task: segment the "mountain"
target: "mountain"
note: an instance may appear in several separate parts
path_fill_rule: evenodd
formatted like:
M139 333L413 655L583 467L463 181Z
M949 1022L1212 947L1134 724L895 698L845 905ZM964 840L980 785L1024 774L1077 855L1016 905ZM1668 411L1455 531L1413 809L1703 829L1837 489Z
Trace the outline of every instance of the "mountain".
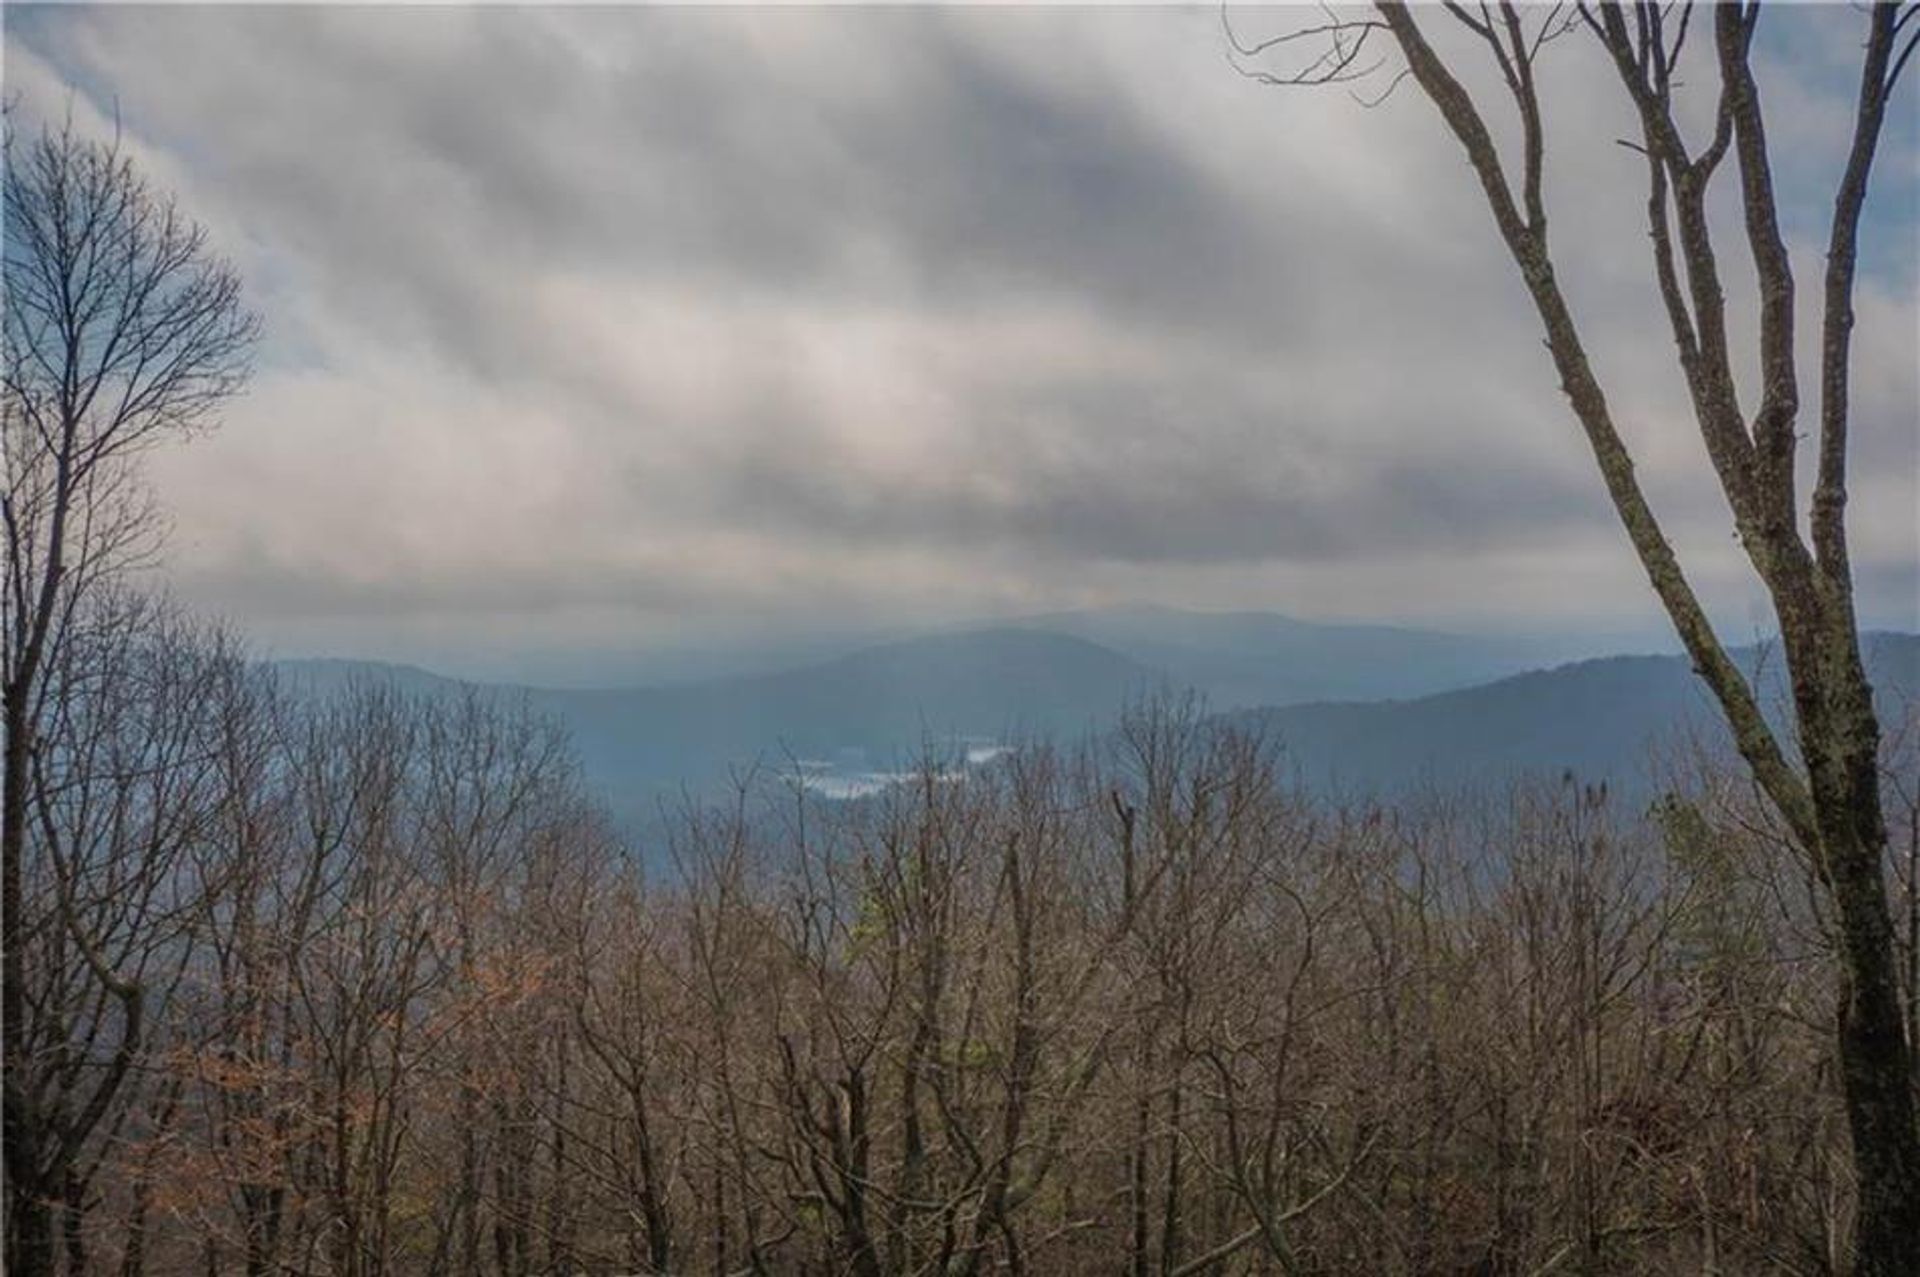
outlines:
M324 696L338 693L357 683L376 682L410 695L451 695L471 687L484 687L503 692L510 689L445 676L408 664L338 658L298 658L279 660L272 663L284 685L299 693Z
M589 780L617 790L658 788L684 781L699 787L725 780L730 768L755 762L781 766L787 759L826 759L851 768L885 768L913 755L923 743L1081 735L1104 724L1132 698L1157 683L1156 672L1094 643L1064 635L1004 629L901 641L776 674L625 691L535 693L535 701L570 723Z
M1588 641L1506 636L1477 636L1398 627L1310 622L1268 612L1201 612L1155 606L1127 606L1029 616L1013 622L1021 627L1087 639L1164 673L1171 684L1203 692L1216 709L1280 705L1312 700L1372 700L1410 697L1466 686L1606 650Z
M337 661L284 661L280 667L295 686L325 693L359 677L388 680L411 692L438 696L473 687L516 699L567 724L586 779L623 816L642 814L681 785L711 796L737 771L755 765L779 768L805 760L847 773L882 771L911 762L924 745L942 749L1029 737L1077 738L1102 729L1132 699L1162 683L1159 672L1085 639L1062 634L1006 628L919 638L881 645L782 672L644 688L559 690L467 684L408 667Z
M1311 703L1241 712L1230 716L1238 725L1260 732L1279 749L1287 769L1311 790L1391 795L1426 785L1498 784L1520 775L1555 777L1567 771L1641 795L1658 783L1654 753L1696 742L1731 758L1731 740L1707 691L1685 658L1675 656L1623 656L1583 661L1433 696L1376 703ZM1891 718L1920 694L1920 635L1877 633L1864 637L1865 657L1884 717ZM1777 651L1740 650L1735 656L1758 686L1763 702L1779 720L1786 704Z
M641 820L679 788L714 798L734 774L755 765L857 782L912 764L928 745L943 754L1026 738L1082 739L1101 733L1127 704L1149 691L1193 685L1179 674L1208 653L1229 658L1226 671L1263 649L1284 666L1264 686L1322 690L1300 703L1224 710L1224 718L1268 737L1295 778L1312 790L1391 797L1426 784L1501 783L1515 775L1573 773L1638 793L1651 784L1650 754L1691 734L1714 749L1727 749L1725 728L1685 658L1674 656L1615 656L1515 674L1463 688L1398 699L1340 699L1324 691L1341 686L1391 687L1453 671L1461 677L1496 655L1473 639L1449 649L1444 635L1363 627L1312 626L1262 614L1139 613L1034 618L1056 625L1103 631L1128 653L1080 635L1039 628L999 628L908 639L775 673L652 687L583 691L466 684L413 668L331 660L282 663L290 684L322 693L356 678L381 678L417 694L444 695L470 687L523 701L568 726L587 781L623 819ZM1869 669L1885 705L1920 694L1920 635L1874 634L1866 642ZM1736 652L1774 707L1784 704L1776 653ZM1351 652L1335 653L1332 635L1347 639ZM1366 660L1397 667L1368 672ZM1180 661L1143 659L1172 651Z

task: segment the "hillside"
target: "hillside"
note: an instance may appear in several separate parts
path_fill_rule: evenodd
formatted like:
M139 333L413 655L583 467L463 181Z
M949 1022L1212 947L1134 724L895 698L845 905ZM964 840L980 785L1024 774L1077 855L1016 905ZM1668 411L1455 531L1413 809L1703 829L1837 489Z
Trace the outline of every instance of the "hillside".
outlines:
M1242 725L1260 730L1280 748L1294 776L1313 789L1389 793L1424 784L1496 783L1519 774L1554 776L1566 771L1638 792L1651 783L1652 754L1696 741L1718 751L1732 746L1706 690L1683 657L1618 655L1510 677L1481 686L1414 699L1374 703L1316 702L1233 714ZM1866 659L1884 713L1893 714L1902 700L1920 694L1920 636L1881 633L1867 636ZM1757 681L1766 704L1777 716L1784 701L1776 651L1762 665L1754 649L1735 654Z
M1420 696L1475 684L1607 650L1590 642L1529 636L1481 636L1402 627L1311 622L1267 611L1204 612L1154 606L1130 606L1037 615L1018 620L1019 626L1081 637L1163 672L1173 685L1202 691L1216 708L1224 710L1319 700L1363 701Z
M1127 702L1163 682L1160 673L1095 643L1066 635L1014 629L991 629L887 643L778 673L645 688L557 690L462 683L407 666L329 660L283 662L281 667L293 685L324 694L358 678L389 681L409 692L439 696L475 686L487 694L512 697L568 725L587 781L622 815L644 814L658 798L683 786L713 793L735 773L754 765L784 767L792 760L819 760L846 772L882 770L908 762L922 747L1034 737L1079 737L1102 729Z
M685 782L701 789L725 780L730 769L753 763L780 765L788 759L826 759L854 768L891 766L929 742L942 745L967 738L1079 735L1096 729L1131 698L1155 684L1156 672L1098 645L1068 636L1008 629L902 641L781 673L658 688L591 692L531 692L535 704L559 715L571 726L587 776L613 795L661 789Z
M1043 737L1074 739L1101 732L1128 702L1156 689L1192 686L1173 672L1080 636L1007 628L919 638L877 646L778 673L657 687L579 691L464 684L411 667L336 661L288 662L282 667L295 685L323 692L355 678L384 678L411 692L439 696L477 685L489 694L516 697L569 727L588 783L623 817L643 815L681 786L711 796L746 767L784 767L801 760L841 776L877 773L910 763L922 748ZM1632 790L1643 789L1652 752L1693 739L1724 749L1726 736L1701 684L1680 656L1613 656L1522 673L1468 687L1403 699L1359 700L1325 696L1288 705L1222 710L1225 717L1264 734L1281 752L1291 776L1315 790L1391 794L1424 784L1453 785L1567 771ZM1867 643L1870 670L1887 707L1920 691L1920 636L1876 633ZM1390 664L1392 651L1438 651L1430 636L1388 631L1355 637L1355 648ZM1782 704L1775 653L1759 683L1771 705ZM1262 618L1248 624L1249 638L1285 634ZM1181 650L1199 651L1215 631L1188 637ZM1404 669L1371 676L1382 682L1414 677ZM1759 657L1748 649L1736 655L1751 669ZM1430 660L1418 668L1432 678L1441 666ZM1284 667L1284 649L1268 659Z

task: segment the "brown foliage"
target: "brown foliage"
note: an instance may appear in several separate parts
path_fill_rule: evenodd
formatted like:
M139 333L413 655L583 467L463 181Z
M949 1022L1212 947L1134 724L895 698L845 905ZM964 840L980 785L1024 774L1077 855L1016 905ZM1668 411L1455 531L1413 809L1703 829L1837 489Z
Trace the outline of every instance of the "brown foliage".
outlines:
M647 876L578 794L563 747L546 729L498 703L414 701L373 686L315 704L238 665L201 711L226 728L174 897L185 920L156 956L176 972L122 1117L92 1146L87 1194L67 1204L98 1270L130 1273L1145 1272L1831 1271L1844 1265L1853 1190L1830 1035L1832 959L1821 898L1750 790L1709 769L1646 814L1575 783L1383 809L1337 809L1291 792L1263 748L1179 705L1146 707L1097 750L1024 749L958 782L936 768L863 804L818 804L778 783L672 821L667 860Z

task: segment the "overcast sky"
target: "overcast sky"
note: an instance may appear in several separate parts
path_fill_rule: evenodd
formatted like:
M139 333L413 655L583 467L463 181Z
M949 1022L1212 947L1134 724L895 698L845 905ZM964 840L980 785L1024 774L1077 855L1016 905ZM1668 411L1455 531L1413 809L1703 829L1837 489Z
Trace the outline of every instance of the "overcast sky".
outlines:
M273 651L398 657L474 672L546 671L627 648L957 619L1126 601L1445 625L1652 632L1653 606L1554 380L1532 315L1457 147L1411 84L1371 111L1342 91L1272 90L1233 73L1217 10L20 8L7 6L5 83L29 108L98 128L116 109L130 149L239 263L269 332L253 387L216 434L155 458L155 481L176 522L167 572L187 601L227 616ZM1550 48L1550 205L1564 272L1646 484L1722 617L1746 638L1760 616L1686 409L1647 269L1640 159L1610 141L1635 132L1592 49L1572 38ZM1916 620L1916 202L1920 167L1910 78L1881 155L1856 347L1855 557L1870 619L1914 628ZM1836 7L1769 14L1763 83L1804 296L1817 294L1823 219L1847 130L1861 16ZM1249 38L1305 20L1298 9L1242 15ZM1724 253L1737 287L1749 282L1739 238Z

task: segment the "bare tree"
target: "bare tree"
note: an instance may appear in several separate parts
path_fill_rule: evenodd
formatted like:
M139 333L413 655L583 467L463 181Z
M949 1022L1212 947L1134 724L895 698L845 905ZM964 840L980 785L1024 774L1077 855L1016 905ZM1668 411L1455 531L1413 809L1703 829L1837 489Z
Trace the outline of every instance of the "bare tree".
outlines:
M241 664L234 650L139 598L122 595L88 613L93 623L58 646L50 704L33 759L31 840L24 885L29 925L22 937L24 1010L14 1046L46 1124L39 1163L28 1168L47 1189L56 1188L66 1271L86 1273L95 1188L144 1081L148 1044L164 1028L192 946L189 934L196 892L189 852L215 817L219 800L215 777L218 692Z
M115 632L116 662L62 648L95 690L49 725L45 808L59 852L32 860L34 900L69 900L83 927L40 926L30 987L35 1053L70 1066L46 1088L69 1111L83 1107L118 1057L117 1010L73 937L86 934L117 979L142 975L144 1028L112 1113L58 1186L55 1272L145 1274L815 1272L1210 1272L1835 1271L1847 1252L1846 1133L1832 1075L1826 904L1747 785L1705 765L1646 821L1579 784L1430 799L1401 810L1331 808L1286 789L1254 742L1213 721L1145 716L1104 755L1032 751L1015 767L958 781L931 761L918 780L865 803L696 815L673 833L680 871L650 885L580 794L567 755L525 720L473 700L436 703L371 685L316 698L181 631Z
M41 1273L52 1262L46 1202L85 1130L55 1129L23 1048L25 938L39 921L27 916L22 877L31 833L34 760L49 712L48 673L64 634L100 589L150 546L156 526L129 464L145 447L207 424L215 410L242 386L258 324L241 305L238 276L208 250L205 231L148 186L116 143L92 142L69 127L19 139L9 114L4 147L4 398L0 403L4 480L0 501L6 552L0 603L0 701L5 709L4 792L0 813L0 928L5 929L0 1024L5 1033L4 1118L11 1252L16 1272ZM129 1006L121 1031L137 1036L140 989L131 976L101 967L94 975ZM90 1105L79 1116L98 1122L106 1108Z
M1410 7L1382 0L1373 11L1238 47L1245 57L1272 57L1302 46L1320 51L1302 67L1256 72L1269 83L1335 85L1384 68L1382 49L1396 47L1405 64L1388 86L1412 78L1465 150L1501 237L1537 310L1553 364L1632 546L1687 652L1718 703L1753 778L1786 823L1828 890L1843 962L1837 1037L1860 1196L1854 1258L1859 1273L1907 1272L1920 1236L1920 1135L1915 1126L1913 1047L1905 1032L1885 872L1887 841L1878 770L1879 728L1860 651L1846 524L1851 329L1860 226L1872 167L1896 84L1920 39L1920 5L1880 2L1868 8L1852 135L1833 206L1818 314L1820 328L1817 475L1803 529L1794 469L1801 405L1796 339L1796 280L1783 235L1752 45L1761 10L1756 2L1714 7L1709 61L1718 85L1711 136L1690 142L1675 106L1693 6L1656 3L1540 6L1445 3L1446 13L1490 60L1518 137L1518 155L1502 149L1486 109L1468 84L1467 58L1440 51ZM1752 686L1729 655L1647 499L1559 275L1549 235L1541 55L1556 37L1584 32L1601 44L1642 129L1630 146L1644 158L1652 271L1700 432L1742 545L1773 606L1789 671L1798 751L1785 744L1763 715ZM1730 157L1757 287L1757 351L1762 381L1758 405L1742 407L1719 254L1707 212L1709 188Z

